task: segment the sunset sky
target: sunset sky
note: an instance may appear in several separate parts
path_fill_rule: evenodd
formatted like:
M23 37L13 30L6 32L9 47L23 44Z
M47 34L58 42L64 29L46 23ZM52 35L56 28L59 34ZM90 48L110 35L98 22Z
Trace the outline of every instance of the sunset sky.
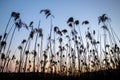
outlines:
M34 27L37 27L39 19L40 21L41 19L41 26L39 27L43 28L44 39L45 41L49 34L50 24L50 19L45 19L45 17L44 15L39 13L41 9L50 9L52 13L55 17L53 20L53 26L57 26L61 28L61 29L68 28L67 24L66 23L67 19L72 16L73 17L76 19L80 20L80 23L82 23L82 21L87 20L90 22L90 25L92 28L97 30L99 26L98 25L98 17L105 13L106 14L111 18L111 24L114 30L118 35L118 37L120 37L119 33L120 27L120 0L0 0L0 35L3 34L6 25L11 14L11 12L16 11L14 12L19 12L22 20L27 24L31 23L30 22L30 21L34 21ZM23 28L18 32L17 30L14 38L14 42L13 40L12 47L13 51L14 51L24 38L27 39L29 31L28 31ZM12 25L12 21L11 24L9 25ZM81 28L82 30L82 27Z

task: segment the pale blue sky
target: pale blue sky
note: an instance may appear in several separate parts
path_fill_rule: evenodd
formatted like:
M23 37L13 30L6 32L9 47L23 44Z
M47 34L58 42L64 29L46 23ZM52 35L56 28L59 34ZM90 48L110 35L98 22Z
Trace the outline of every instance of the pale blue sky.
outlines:
M53 21L54 26L56 26L56 25L63 29L63 28L67 28L67 26L66 22L68 18L72 16L76 19L79 19L80 21L81 22L85 20L89 20L92 27L93 28L97 29L98 25L98 16L102 15L104 13L108 14L108 15L112 20L111 24L114 29L115 30L117 34L119 34L120 26L120 0L0 0L0 34L3 34L6 24L9 18L12 11L20 12L22 20L26 23L29 24L30 21L34 21L34 26L37 27L38 21L40 18L41 22L41 26L43 29L43 33L44 31L45 36L48 36L49 30L50 19L46 20L43 14L39 14L40 10L43 9L50 9L55 17L55 18ZM21 40L24 38L26 38L28 35L28 31L23 29L21 31L16 33L15 36L15 43L13 44L19 45ZM118 35L119 36L120 38L120 35ZM46 33L47 31L47 35ZM23 38L20 38L21 37Z

